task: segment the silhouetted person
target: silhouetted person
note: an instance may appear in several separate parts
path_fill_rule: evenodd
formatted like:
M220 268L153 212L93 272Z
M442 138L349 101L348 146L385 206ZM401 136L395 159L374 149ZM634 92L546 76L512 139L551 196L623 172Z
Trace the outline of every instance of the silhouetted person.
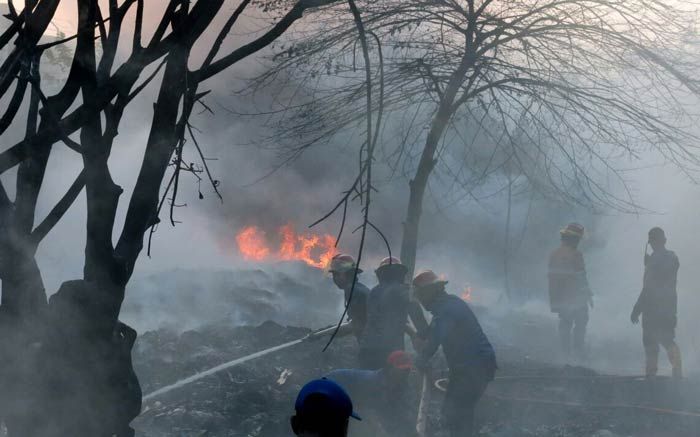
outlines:
M370 292L368 288L357 279L352 290L352 298L350 301L350 295L356 271L358 275L362 270L356 268L356 263L352 255L340 254L333 257L329 270L333 277L333 281L338 288L344 291L344 301L348 309L347 313L350 324L347 330L339 331L338 336L346 335L350 333L354 334L359 341L365 327L367 316L367 300Z
M551 253L549 261L549 291L551 311L559 315L559 334L562 349L567 356L571 353L572 334L573 330L573 348L579 358L585 356L585 340L586 328L589 318L589 305L593 307L593 299L587 278L584 260L582 254L578 249L578 245L584 234L583 225L572 223L560 231L561 245Z
M370 413L386 434L395 436L408 437L415 435L416 409L411 403L412 399L408 390L409 376L413 368L413 360L407 352L398 350L393 352L387 357L384 367L376 370L356 369L340 369L332 371L326 375L327 379L333 380L346 389L352 398L355 405L361 408L366 419Z
M408 270L396 257L386 257L380 264L375 272L379 282L370 292L367 303L367 322L360 343L360 367L366 369L379 369L384 366L386 358L392 351L404 349L404 335L408 319L409 297L409 288L405 281Z
M360 416L354 413L352 401L343 388L333 381L324 378L310 381L300 390L295 403L295 415L290 418L291 426L295 435L305 437L347 437L350 416L360 421Z
M421 349L415 364L417 368L427 369L429 360L441 346L449 368L449 381L443 406L443 417L451 437L472 437L474 430L474 411L489 382L493 380L496 368L495 352L468 304L457 296L446 293L445 288L447 281L440 280L434 272L428 270L417 275L413 281L415 296L424 308L432 313L433 317L429 327L427 341Z
M645 255L645 269L643 281L643 288L631 314L631 321L636 325L639 321L639 316L642 315L643 341L646 358L646 376L652 378L656 376L658 369L659 344L665 348L673 369L673 377L678 378L682 377L681 351L675 341L675 330L677 322L677 274L679 267L679 260L675 253L666 249L666 239L664 231L656 226L648 232L648 242L653 251L651 255Z

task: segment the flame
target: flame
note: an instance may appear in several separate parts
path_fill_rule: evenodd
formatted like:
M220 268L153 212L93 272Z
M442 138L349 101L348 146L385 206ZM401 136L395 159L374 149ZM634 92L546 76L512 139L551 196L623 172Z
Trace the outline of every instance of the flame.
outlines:
M332 235L299 234L295 232L293 225L288 224L281 227L278 232L280 240L279 248L275 251L272 250L267 241L265 232L254 226L245 227L236 236L239 251L246 260L259 261L279 260L288 261L299 260L311 266L321 269L326 267L337 252L335 245L335 239Z
M236 240L239 250L245 259L257 261L261 261L267 258L270 253L270 251L266 244L265 237L265 233L255 226L246 227L236 235Z
M473 287L467 285L464 289L461 295L461 299L467 302L471 302L473 297L472 295L473 291Z

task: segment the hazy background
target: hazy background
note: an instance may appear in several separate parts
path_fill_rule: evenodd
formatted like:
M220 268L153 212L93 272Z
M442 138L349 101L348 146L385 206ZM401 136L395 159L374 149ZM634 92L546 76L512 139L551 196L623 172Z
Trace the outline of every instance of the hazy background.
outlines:
M700 190L685 175L650 156L627 164L638 169L625 175L638 204L649 211L635 215L604 211L597 214L550 200L527 196L515 198L512 224L511 287L518 303L510 305L500 298L503 293L503 249L506 200L505 193L480 203L469 201L448 205L442 195L440 182L433 182L425 203L417 268L431 268L449 278L451 290L458 293L468 285L474 287L474 304L489 306L492 329L526 333L520 327L533 321L557 325L546 304L546 264L549 251L558 245L558 229L570 221L580 221L588 230L582 245L596 304L589 323L593 362L600 367L639 371L642 365L641 328L630 325L629 314L641 287L643 249L649 227L660 226L666 230L670 247L680 257L678 337L684 351L688 372L695 373L697 356L697 318L700 314L697 260L700 256L698 221ZM255 224L271 232L289 222L301 231L330 208L355 177L358 141L342 141L316 148L259 182L255 182L281 162L275 151L257 148L252 142L270 133L263 120L238 116L226 110L248 113L263 109L268 96L262 92L252 101L231 95L245 85L242 79L260 71L260 65L254 58L226 72L206 85L213 90L207 101L216 114L202 113L191 120L203 132L198 136L210 163L224 198L221 203L203 181L201 189L205 199L199 200L197 182L185 178L178 200L188 206L176 209L177 226L171 227L165 216L153 239L152 257L142 254L126 296L124 318L141 331L163 325L190 327L221 317L222 303L205 301L218 295L200 291L228 286L226 281L255 283L248 295L264 289L285 296L276 279L256 280L235 272L260 269L273 276L280 272L317 291L326 287L331 295L307 294L324 303L306 302L319 317L305 320L320 324L337 317L341 298L322 270L292 268L278 264L252 263L241 260L233 237L242 227ZM83 265L85 204L82 196L40 247L38 257L49 295L55 292L62 281L80 277ZM125 116L110 163L115 181L125 189L121 204L122 217L135 180L147 135L155 89L151 86ZM400 176L390 181L385 163L377 162L377 189L371 214L397 253L407 196L407 181ZM58 145L41 197L38 215L42 218L79 172L80 160ZM362 280L373 286L373 267L387 253L378 237L370 233ZM263 22L249 14L242 28L227 42L229 49L248 39ZM304 319L289 316L302 307L280 305L268 315L290 323L303 323ZM56 23L67 34L72 27L73 3L64 1L67 7L59 13ZM346 234L340 245L341 250L355 253L358 235ZM314 231L336 233L340 216L334 216ZM162 305L186 297L179 313L163 312ZM359 208L355 204L348 230L358 225ZM256 322L249 314L231 320L237 323ZM197 312L183 322L182 317L193 304ZM152 2L150 16L156 16L158 2ZM23 131L19 122L13 134L20 138ZM234 298L224 303L234 308L239 302ZM303 295L289 295L291 303ZM2 180L14 177L11 171ZM232 272L222 280L222 272ZM180 276L170 273L178 268Z

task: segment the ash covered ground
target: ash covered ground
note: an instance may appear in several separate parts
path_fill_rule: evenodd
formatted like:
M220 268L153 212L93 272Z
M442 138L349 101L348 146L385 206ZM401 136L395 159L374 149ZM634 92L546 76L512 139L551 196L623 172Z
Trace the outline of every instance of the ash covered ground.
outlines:
M700 400L700 386L696 377L685 378L681 384L660 376L653 384L633 375L611 375L587 367L553 363L551 352L555 337L549 321L517 315L516 309L510 318L495 315L476 304L475 309L497 350L500 370L481 402L478 412L479 435L506 437L555 436L567 437L664 436L700 436ZM259 272L223 275L218 291L208 290L209 294L223 299L217 307L218 321L196 324L193 318L179 330L176 323L161 323L163 327L141 333L134 350L134 363L145 394L201 371L246 355L300 338L337 316L340 294L334 294L331 282L320 280L312 287L305 287L290 278ZM291 435L288 423L297 391L307 381L337 368L354 367L357 344L353 337L335 340L329 351L321 352L323 342L303 343L242 364L205 378L144 403L143 414L133 422L138 435L144 437L179 436L256 436L265 437ZM440 390L434 389L429 420L430 435L440 435L439 411L442 398ZM375 436L370 424L354 423L353 436ZM291 301L276 288L275 277L284 279L287 292L296 283ZM256 294L260 284L246 288L252 277L269 284L267 292ZM410 382L418 402L419 377L415 374ZM297 303L306 301L313 294L319 304L302 306ZM435 363L438 380L443 366L439 359ZM186 281L178 286L184 295ZM262 316L273 320L260 322ZM527 333L523 337L523 326L527 326Z

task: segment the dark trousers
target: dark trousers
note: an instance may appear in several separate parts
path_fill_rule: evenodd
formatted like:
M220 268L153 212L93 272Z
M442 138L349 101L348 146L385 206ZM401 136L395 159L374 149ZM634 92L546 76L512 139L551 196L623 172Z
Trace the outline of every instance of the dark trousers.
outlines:
M573 348L575 352L580 354L584 353L585 339L586 329L589 318L588 307L585 306L580 308L564 310L559 313L559 332L561 345L564 352L568 354L571 350L572 340L573 333Z
M448 385L443 406L443 420L449 431L450 437L472 437L474 433L474 418L476 405L486 389L488 384L493 378L493 369L489 370L489 366L476 365L457 369L450 369Z
M672 366L673 377L682 377L682 364L681 353L679 348L675 341L675 326L670 324L652 324L645 321L643 324L643 342L645 351L646 363L646 376L651 377L656 376L658 369L658 359L660 346L663 346L667 353L670 362Z

